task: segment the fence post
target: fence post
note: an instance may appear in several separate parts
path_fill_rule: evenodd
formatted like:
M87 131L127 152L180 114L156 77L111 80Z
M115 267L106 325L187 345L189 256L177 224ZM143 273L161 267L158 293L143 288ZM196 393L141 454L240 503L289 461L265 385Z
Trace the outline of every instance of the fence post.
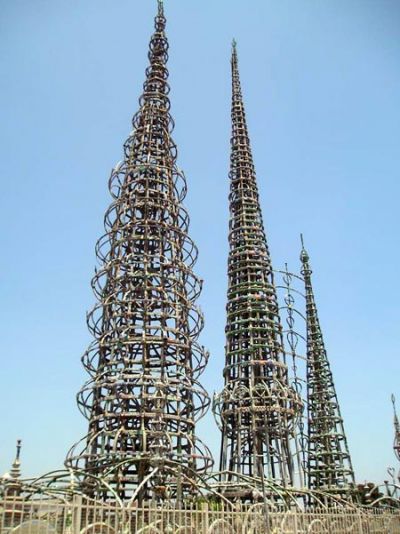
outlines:
M363 530L362 517L362 512L360 511L357 512L358 516L359 532L359 534L363 534Z
M209 515L208 510L209 512L209 507L208 502L204 502L202 503L201 504L201 508L203 512L202 517L203 515L202 524L202 530L203 534L207 534L208 530L209 520Z
M297 511L295 508L293 511L293 528L294 526L293 534L297 534L298 532L298 523L297 518L298 520Z
M81 529L82 513L82 496L80 495L75 495L73 496L72 505L72 533L75 534L79 534Z

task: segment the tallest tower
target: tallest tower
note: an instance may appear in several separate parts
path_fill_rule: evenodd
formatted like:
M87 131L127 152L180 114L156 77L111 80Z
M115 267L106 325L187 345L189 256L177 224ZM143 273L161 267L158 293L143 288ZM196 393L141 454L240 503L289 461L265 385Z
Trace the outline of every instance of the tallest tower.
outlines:
M252 477L263 485L266 479L287 487L293 483L294 472L290 444L294 421L301 404L296 394L289 385L288 370L285 360L279 311L270 255L264 230L255 171L250 144L239 76L237 50L234 41L231 58L232 80L232 106L231 111L232 127L230 169L230 186L229 205L230 209L226 338L224 378L225 386L217 404L220 415L222 438L220 466L224 482L233 482L243 477ZM238 497L251 500L251 490L248 496L243 489L238 490Z
M149 62L138 111L133 118L133 129L124 146L124 161L113 170L109 184L113 200L105 216L105 234L97 243L96 252L100 265L92 281L92 286L98 302L88 317L88 325L94 340L83 357L83 363L90 377L78 395L78 405L89 422L88 434L68 455L66 465L82 474L84 492L97 498L146 499L181 498L196 491L196 474L203 472L211 465L210 455L195 435L196 420L203 414L209 403L207 394L197 380L206 363L207 355L197 341L203 322L202 315L194 303L201 290L201 283L192 270L197 254L196 246L188 235L189 216L182 205L186 192L185 178L176 165L177 149L171 137L173 126L170 109L167 62L168 56L168 41L165 33L166 21L162 4L159 0L154 33L150 39Z

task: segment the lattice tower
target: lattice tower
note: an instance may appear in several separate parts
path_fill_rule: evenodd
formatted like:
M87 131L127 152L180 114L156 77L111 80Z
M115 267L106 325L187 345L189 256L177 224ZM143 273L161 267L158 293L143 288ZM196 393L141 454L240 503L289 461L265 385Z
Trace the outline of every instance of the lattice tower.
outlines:
M176 165L177 149L171 137L173 126L170 108L167 62L168 56L168 43L165 31L166 21L162 4L159 0L154 33L150 39L149 61L142 95L139 100L140 110L133 116L133 129L124 146L124 160L112 171L109 186L113 200L105 216L105 234L97 243L96 252L100 265L91 283L98 302L88 316L88 328L95 339L81 359L90 377L78 395L78 406L89 421L88 435L69 452L66 462L67 467L83 473L83 489L88 495L99 498L139 499L178 499L196 493L196 477L205 472L212 464L210 452L195 436L195 423L206 411L210 400L198 380L209 356L197 340L203 324L202 314L195 304L203 283L192 271L197 255L196 246L188 235L189 216L182 204L186 194L185 177Z
M304 278L306 299L307 341L307 404L308 414L307 479L309 489L322 491L341 496L350 496L354 487L354 473L339 404L320 324L311 279L312 272L309 261L309 256L303 245L300 258L302 263L302 274Z
M393 394L391 397L393 407L394 417L393 424L394 422L394 438L393 449L396 457L400 462L400 423L397 415L396 406L396 402L395 397Z
M290 444L295 420L301 409L301 401L289 384L276 291L270 257L265 235L254 166L248 133L239 75L236 45L234 42L231 57L232 77L232 124L230 186L230 208L227 313L224 379L225 387L216 400L215 406L219 416L222 433L220 468L223 481L235 480L235 474L253 477L262 481L266 478L284 486L292 485L293 479L293 464ZM254 498L241 489L237 496L245 500Z

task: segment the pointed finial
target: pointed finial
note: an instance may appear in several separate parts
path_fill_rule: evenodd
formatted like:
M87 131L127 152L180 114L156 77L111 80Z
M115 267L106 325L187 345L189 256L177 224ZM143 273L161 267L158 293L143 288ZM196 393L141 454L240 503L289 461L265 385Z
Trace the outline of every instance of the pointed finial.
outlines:
M237 62L237 42L234 38L232 41L232 46L231 50L232 54L232 62L238 63Z
M164 4L163 0L157 0L158 4L158 14L162 16L163 14L164 16Z
M300 236L301 244L302 248L300 256L300 260L304 263L305 263L309 261L309 256L306 250L305 249L303 235L301 232Z
M20 439L17 440L17 445L16 447L17 451L16 456L16 460L18 460L19 462L21 449L22 440Z
M397 417L396 408L396 400L394 394L391 395L391 400L393 407L395 417Z
M17 479L19 478L21 474L20 469L20 460L21 444L21 440L19 439L17 440L16 451L16 456L11 468L10 473L11 478L13 479Z

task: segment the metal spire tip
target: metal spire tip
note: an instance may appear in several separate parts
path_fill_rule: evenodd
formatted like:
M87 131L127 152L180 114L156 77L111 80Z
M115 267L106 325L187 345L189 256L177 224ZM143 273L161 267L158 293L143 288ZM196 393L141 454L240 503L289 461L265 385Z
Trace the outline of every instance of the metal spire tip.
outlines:
M304 263L308 262L309 258L309 256L306 250L304 244L304 240L302 232L300 235L301 245L302 247L300 256L300 260Z
M17 451L16 456L16 460L19 460L20 456L22 440L20 439L17 440L17 445L16 447Z
M231 50L232 54L232 60L236 59L237 62L237 43L236 39L233 38L232 42L232 46Z

